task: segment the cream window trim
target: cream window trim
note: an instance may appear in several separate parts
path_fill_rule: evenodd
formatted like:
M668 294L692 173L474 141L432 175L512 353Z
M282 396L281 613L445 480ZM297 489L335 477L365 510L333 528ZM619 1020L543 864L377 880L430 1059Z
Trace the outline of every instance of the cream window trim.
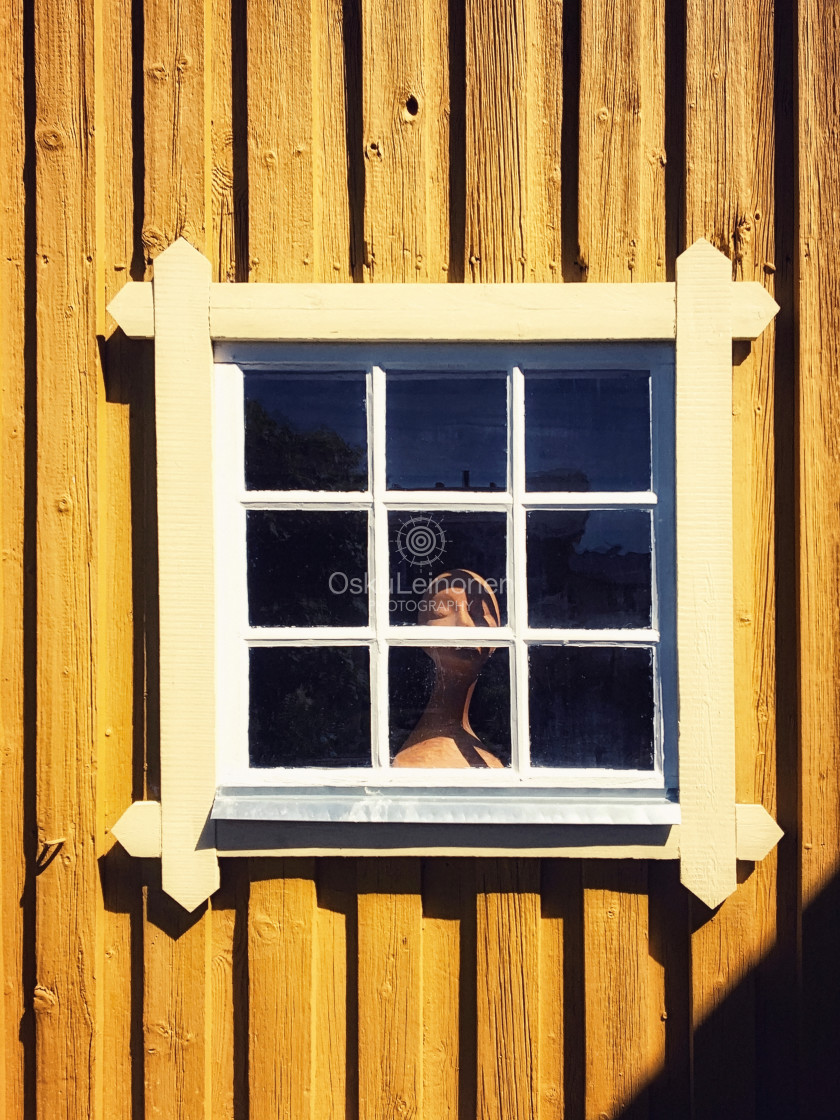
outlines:
M732 283L730 262L702 239L677 259L676 284L608 285L412 285L410 311L401 285L235 285L210 283L210 263L182 238L156 259L152 283L127 283L108 308L129 337L154 338L159 528L161 687L161 802L132 804L112 831L132 855L161 855L164 890L191 911L219 887L218 856L313 852L382 853L384 848L351 847L347 842L290 847L231 846L211 816L216 793L215 656L212 387L214 341L337 342L543 342L676 341L676 466L677 632L680 708L680 823L552 825L551 840L532 846L516 841L477 848L436 842L420 846L408 835L386 849L398 853L568 855L619 858L680 858L682 882L709 906L716 906L736 888L736 859L761 859L782 834L762 806L735 806L735 772L732 541L731 340L755 339L779 309L759 283Z

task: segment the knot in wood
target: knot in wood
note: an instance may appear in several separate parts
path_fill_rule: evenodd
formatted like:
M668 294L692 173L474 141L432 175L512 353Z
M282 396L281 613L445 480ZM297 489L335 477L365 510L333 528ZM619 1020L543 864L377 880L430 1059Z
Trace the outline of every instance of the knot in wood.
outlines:
M56 151L65 148L65 140L61 130L56 127L46 127L38 130L36 134L37 143L43 149L49 151Z
M267 149L263 155L263 163L268 168L272 168L276 167L278 160L277 153L272 149Z
M192 66L192 60L190 55L185 53L178 56L176 63L176 69L177 73L182 74Z
M376 158L381 161L384 158L381 146L378 142L372 141L367 146L365 150L365 157L368 159Z
M596 115L597 119L602 122L606 122L610 116L609 110L604 106L598 110Z
M66 494L59 497L56 503L56 507L59 513L68 513L72 511L73 505L72 498Z
M42 985L36 985L33 991L33 1007L36 1013L43 1014L50 1014L58 1002L57 997L53 991Z
M149 260L167 247L167 242L162 230L152 225L143 226L142 237L143 245Z
M148 77L155 81L162 82L167 80L169 75L165 65L161 60L150 64L147 68L146 73Z

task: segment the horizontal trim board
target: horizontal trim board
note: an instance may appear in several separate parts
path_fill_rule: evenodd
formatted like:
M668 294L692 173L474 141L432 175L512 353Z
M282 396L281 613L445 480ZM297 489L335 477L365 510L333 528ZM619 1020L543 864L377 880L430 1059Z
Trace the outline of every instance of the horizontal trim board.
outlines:
M424 823L510 825L668 825L680 822L680 806L662 795L607 797L573 797L548 789L473 789L468 793L462 788L403 789L360 786L342 789L304 788L218 788L211 816L216 820L248 820L273 821L420 824Z
M210 298L210 335L218 341L353 342L408 342L422 340L445 342L568 341L658 341L675 339L675 287L674 283L530 285L476 284L465 285L241 284L212 284ZM751 281L732 284L732 338L752 339L758 336L776 312L778 306L761 285ZM153 282L128 282L109 305L110 312L130 338L154 337Z

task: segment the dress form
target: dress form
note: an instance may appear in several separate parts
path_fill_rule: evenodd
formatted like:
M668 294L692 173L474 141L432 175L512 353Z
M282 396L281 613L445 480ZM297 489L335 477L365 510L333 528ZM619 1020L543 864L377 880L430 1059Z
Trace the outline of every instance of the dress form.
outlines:
M418 723L393 761L394 767L439 768L502 768L502 762L482 744L470 725L469 708L479 674L492 653L492 648L433 647L423 650L435 664L435 677L431 697ZM429 586L424 603L429 626L498 627L500 623L498 603L492 589L481 577L465 569L457 569L436 577Z

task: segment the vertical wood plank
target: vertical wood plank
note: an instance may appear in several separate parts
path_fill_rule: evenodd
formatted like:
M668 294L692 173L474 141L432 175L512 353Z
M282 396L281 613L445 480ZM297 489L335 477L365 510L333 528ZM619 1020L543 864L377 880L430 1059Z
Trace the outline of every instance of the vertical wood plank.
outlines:
M248 885L239 861L227 861L222 863L222 879L220 889L213 898L211 916L212 934L211 985L212 1026L211 1033L211 1115L214 1120L238 1120L247 1114L248 1088L247 1078L248 1036L248 979L247 930Z
M665 279L665 117L664 0L623 0L617 4L601 0L583 0L581 10L580 160L579 215L580 264L589 280L650 282Z
M267 5L251 0L248 6L248 159L250 227L250 278L255 281L300 282L314 280L313 129L312 8L310 0L295 0L291 3Z
M560 157L562 113L562 7L551 0L493 3L488 0L469 0L466 6L466 236L467 274L471 280L490 282L527 280L548 281L561 279Z
M466 275L474 281L491 282L525 280L527 261L526 19L525 5L511 1L469 0L466 5L467 78L466 89L466 150L467 180L466 225Z
M108 852L100 862L103 895L102 1052L108 1075L102 1079L102 1115L121 1120L134 1116L139 1070L134 1063L141 1029L140 992L135 990L137 953L143 913L139 867L116 844L107 851L108 831L135 797L144 795L135 783L143 762L135 756L134 695L134 568L133 564L131 410L138 400L134 387L139 370L130 345L102 310L129 278L134 251L132 6L128 0L103 3L99 61L103 78L97 110L106 174L101 175L100 230L101 278L99 316L109 337L101 349L105 391L100 394L98 419L99 541L98 658L108 671L97 674L97 747L99 776L98 831L100 849Z
M582 1115L585 1047L582 997L583 989L582 962L582 897L579 861L556 859L541 861L541 897L539 995L539 1120L577 1120Z
M562 165L561 140L563 96L563 5L555 0L530 0L526 5L527 118L526 129L528 188L528 216L526 242L526 279L539 282L562 281L561 196Z
M423 1117L422 1033L423 1029L421 866L418 859L367 859L359 863L358 898L358 1010L359 1120L399 1120L403 1117Z
M502 859L481 861L477 871L476 927L477 1027L477 1115L483 1120L531 1120L538 1116L539 1080L539 860Z
M252 1116L300 1120L313 1117L315 1036L314 1031L316 897L314 860L262 860L250 886L248 919L249 1019L249 1101Z
M462 1032L475 1029L470 1007L462 1003L462 924L469 925L468 911L475 903L473 868L468 860L428 859L423 864L423 920L422 937L423 959L423 1117L458 1116L462 1092L460 1071Z
M315 973L317 977L315 1032L314 1114L319 1120L354 1120L358 1113L356 1004L355 991L357 954L356 937L356 892L355 861L344 858L318 860L317 868L318 906L315 943Z
M686 121L685 244L703 235L731 258L734 278L763 281L773 295L776 254L775 184L774 5L763 0L723 0L710 4L688 3L686 11ZM776 815L775 553L774 364L776 325L772 324L733 371L733 472L736 722L736 789L738 801L760 801ZM776 937L777 852L773 852L713 916L694 906L695 928L691 938L695 1108L698 1116L714 1116L725 1106L746 1117L756 1113L755 1085L767 1078L776 1078L791 1052L778 1052L769 1069L756 1068L755 1036L758 1028L755 968ZM780 1116L792 1110L780 1095L772 1106Z
M551 86L539 70L547 57L560 57L561 16L548 5L469 0L466 6L466 275L473 281L504 282L556 276L559 221L559 185L555 163L559 142L561 105L546 105ZM492 860L479 863L476 910L476 1073L477 1114L482 1117L535 1117L539 1106L539 861ZM540 224L549 215L557 227L547 232ZM534 157L533 180L529 181L531 153ZM535 205L529 211L529 189Z
M651 992L648 953L648 927L647 870L645 865L589 860L584 862L584 928L586 1027L586 1120L623 1116L644 1117L648 1115L646 1079L650 1072L649 1037Z
M199 251L207 251L211 225L212 173L209 46L210 0L178 0L177 4L163 5L144 0L143 11L144 212L142 238L147 265L182 234ZM144 936L144 1076L146 1107L149 1117L179 1115L203 1118L210 1105L211 1041L212 923L206 906L187 918L177 905L160 896L155 882L149 888ZM158 760L151 758L151 771L154 778Z
M25 608L25 499L26 449L25 258L26 251L25 178L25 145L23 3L6 3L0 11L0 42L5 44L4 63L0 71L0 103L5 107L0 119L0 276L0 332L4 340L0 377L0 435L3 451L3 470L0 485L0 665L0 710L3 714L0 741L0 913L0 1099L7 1115L24 1117L26 1024L25 1020L24 961L34 947L23 944L31 932L24 915L31 912L30 900L25 893L26 855L25 817L27 813L24 754L28 744L25 726L24 638Z
M313 89L328 91L326 96L313 97L313 191L315 279L320 282L353 280L361 268L361 260L356 260L357 247L352 233L357 211L362 209L362 198L355 198L355 185L351 187L351 168L362 164L363 151L350 152L350 137L354 126L360 130L362 124L356 102L361 100L355 57L351 57L355 45L350 25L359 6L339 0L313 0L312 15L312 45Z
M664 9L659 0L611 5L599 0L581 0L581 47L578 235L586 278L594 282L664 279L665 237L664 204ZM647 873L643 864L609 865L587 860L583 862L586 1047L586 1117L617 1116L621 1108L632 1107L635 1115L646 1116L649 1104L644 1082L665 1057L656 1049L662 1042L651 1031L651 1019L662 1003L662 976L649 968ZM611 948L617 944L638 963L630 965Z
M213 279L218 282L233 281L237 278L237 207L234 195L233 44L232 8L236 0L211 0L211 28L213 67L209 79L211 87L211 112L210 123L212 160L211 183L211 227L208 241L210 259L213 263ZM237 41L236 46L241 50L244 45Z
M840 170L832 154L836 125L840 40L835 11L807 0L798 7L798 264L799 360L798 412L799 530L799 624L801 749L802 1033L802 1115L832 1111L840 1094L840 1071L830 1057L840 1040L838 1009L840 974L835 946L840 932L838 873L839 803L835 794L840 770L840 700L837 688L837 666L840 661L840 535L836 499L840 457L838 435L838 385L836 374L840 344L837 214L840 203Z
M365 173L365 262L367 278L392 281L443 280L448 262L448 146L441 142L448 105L448 81L445 44L440 42L441 31L448 27L448 12L440 0L411 0L398 6L384 0L362 0L363 53L362 57Z
M99 371L96 344L96 169L94 44L98 11L92 0L63 4L35 3L37 275L38 437L37 546L37 829L39 849L54 857L38 876L36 894L36 1071L38 1115L57 1119L101 1115L101 1065L98 1041L101 1005L100 964L99 879L96 862L95 631L97 604L97 521L96 454Z
M209 254L212 231L212 136L210 122L212 92L210 59L211 47L210 25L212 0L177 0L169 5L144 0L144 120L145 186L143 242L148 262L182 235L197 249Z
M211 1034L209 1008L211 981L212 928L206 905L190 914L161 891L157 880L149 885L144 928L143 1033L146 1116L150 1120L166 1120L174 1115L189 1120L205 1120L210 1103Z

